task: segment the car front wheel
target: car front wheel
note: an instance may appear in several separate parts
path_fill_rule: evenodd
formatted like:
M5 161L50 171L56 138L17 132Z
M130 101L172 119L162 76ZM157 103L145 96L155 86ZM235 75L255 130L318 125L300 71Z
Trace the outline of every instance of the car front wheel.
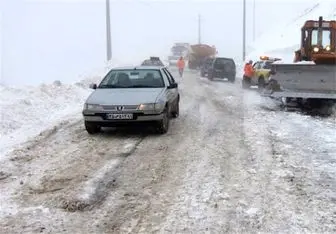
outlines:
M179 100L177 100L175 108L173 112L172 111L172 116L173 118L177 118L179 115Z
M93 134L99 133L101 129L102 128L98 125L87 121L85 121L84 126L85 124L85 128L88 133L92 135Z
M158 133L163 134L167 133L169 128L169 117L168 108L166 108L163 113L163 119L158 122Z
M266 83L264 77L260 76L262 77L259 77L258 82L258 89L260 90L264 88L265 88L266 84L264 83Z

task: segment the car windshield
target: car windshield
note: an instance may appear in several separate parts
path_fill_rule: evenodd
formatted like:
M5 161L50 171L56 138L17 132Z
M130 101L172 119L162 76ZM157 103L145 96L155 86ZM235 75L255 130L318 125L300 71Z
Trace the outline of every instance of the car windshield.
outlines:
M263 69L271 69L271 64L274 62L270 61L266 61L263 67Z
M235 64L231 61L233 60L222 58L217 58L215 62L216 65L225 65L230 64L228 65L233 65Z
M111 70L105 77L99 85L98 88L160 88L165 86L162 76L159 70L150 69L142 70L126 69L124 70Z
M331 41L331 32L332 31L324 29L326 30L322 30L322 46L325 47L329 45L330 47ZM312 45L318 45L318 30L316 29L312 31Z

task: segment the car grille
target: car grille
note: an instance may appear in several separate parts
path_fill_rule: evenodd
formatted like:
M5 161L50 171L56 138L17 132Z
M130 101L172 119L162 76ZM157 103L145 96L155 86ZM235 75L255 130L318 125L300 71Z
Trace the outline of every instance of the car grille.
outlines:
M123 111L128 110L128 111L132 110L136 110L138 107L138 105L104 105L102 106L104 110L117 110L118 107L121 106L123 107Z

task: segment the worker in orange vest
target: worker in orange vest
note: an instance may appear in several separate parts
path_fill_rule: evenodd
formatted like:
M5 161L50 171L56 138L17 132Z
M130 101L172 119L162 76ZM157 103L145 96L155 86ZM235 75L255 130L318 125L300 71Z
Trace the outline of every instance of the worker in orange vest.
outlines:
M244 68L243 83L243 87L246 88L251 86L251 80L253 77L254 73L254 69L252 65L253 61L251 59L249 62L245 64Z
M181 78L183 75L184 70L185 66L185 62L182 56L181 56L177 62L177 65L179 72Z

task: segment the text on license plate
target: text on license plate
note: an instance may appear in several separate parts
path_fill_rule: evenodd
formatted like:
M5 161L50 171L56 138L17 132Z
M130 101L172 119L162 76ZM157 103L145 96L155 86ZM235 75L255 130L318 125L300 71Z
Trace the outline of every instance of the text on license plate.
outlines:
M107 119L119 120L119 119L123 120L121 119L128 119L126 120L133 119L133 114L114 114L110 113L106 115Z

